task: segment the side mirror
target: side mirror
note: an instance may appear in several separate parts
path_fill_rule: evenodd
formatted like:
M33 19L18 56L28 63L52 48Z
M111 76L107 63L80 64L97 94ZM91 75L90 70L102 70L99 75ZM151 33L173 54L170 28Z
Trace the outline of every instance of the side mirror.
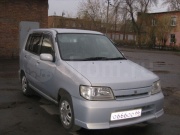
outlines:
M43 53L41 54L40 55L40 59L44 61L48 61L53 62L53 56L51 54Z

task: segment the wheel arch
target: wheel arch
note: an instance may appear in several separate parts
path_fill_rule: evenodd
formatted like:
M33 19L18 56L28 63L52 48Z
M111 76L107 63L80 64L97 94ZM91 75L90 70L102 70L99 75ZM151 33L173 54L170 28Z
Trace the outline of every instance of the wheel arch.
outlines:
M65 95L70 96L71 97L70 93L66 90L62 88L60 88L58 94L58 98L57 99L59 104L59 100L60 101L62 96Z
M26 74L25 73L23 70L20 70L20 76L19 74L20 80L21 82L22 80L22 76Z

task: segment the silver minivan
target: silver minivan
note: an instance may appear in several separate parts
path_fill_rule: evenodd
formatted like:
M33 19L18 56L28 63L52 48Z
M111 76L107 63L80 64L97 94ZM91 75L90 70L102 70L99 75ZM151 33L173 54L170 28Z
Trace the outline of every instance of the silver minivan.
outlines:
M20 52L20 72L19 70L22 86L22 90L23 94L29 96L34 90L49 100L59 105L59 114L63 127L68 130L76 130L80 127L88 129L104 129L129 125L139 123L160 117L164 113L163 108L163 103L164 97L162 93L159 77L146 69L131 61L126 59L123 55L104 34L94 31L67 29L36 29L30 31Z

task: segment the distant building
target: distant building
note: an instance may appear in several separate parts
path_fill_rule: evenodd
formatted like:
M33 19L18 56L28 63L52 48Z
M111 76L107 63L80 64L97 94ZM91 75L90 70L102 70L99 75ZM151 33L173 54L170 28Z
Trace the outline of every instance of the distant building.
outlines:
M19 54L19 40L20 26L19 26L22 21L39 22L41 28L42 27L48 27L48 0L0 0L0 58L6 58L17 57Z
M53 15L55 16L49 16L48 19L48 27L51 28L65 28L78 29L93 30L98 31L104 33L106 33L106 24L99 21L95 21L95 22L89 20L76 18L68 18L60 16L59 16ZM120 41L118 40L135 41L136 39L135 34L132 32L127 32L121 31L121 26L118 27L117 30L117 31L112 30L114 29L114 25L110 24L109 23L109 27L108 31L107 36L113 40Z
M95 22L95 25L93 25L93 23L89 21L84 19L72 18L68 18L60 16L59 16L53 15L55 16L49 16L48 19L48 27L51 28L64 28L79 29L83 29L96 30L105 31L105 28L102 26L101 28L101 22Z
M143 25L142 35L144 35L144 37L148 38L148 36L150 36L149 39L149 40L153 40L153 39L150 35L150 34L154 34L151 32L154 32L155 40L155 44L158 45L165 45L176 46L180 46L180 11L171 11L169 12L151 13L147 13L145 17L146 18L142 18L142 16L145 16L141 13L138 13L138 21L140 21L142 19L146 20L145 21L145 23L143 23L144 27Z

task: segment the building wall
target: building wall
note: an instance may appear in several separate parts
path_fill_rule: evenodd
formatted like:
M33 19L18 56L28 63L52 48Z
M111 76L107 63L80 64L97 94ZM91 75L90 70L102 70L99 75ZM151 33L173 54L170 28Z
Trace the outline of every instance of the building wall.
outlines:
M168 41L167 40L166 45L171 45L175 46L173 45L180 46L180 12L178 11L173 11L171 12L158 13L152 14L152 15L156 16L158 20L162 19L164 17L169 17L171 19L171 16L172 17L176 17L177 21L176 22L176 26L171 26L171 30L169 34ZM171 34L175 34L176 42L176 44L172 43L171 40ZM170 20L169 19L170 23L171 23L171 20Z
M172 27L172 32L179 32L180 30L180 11L171 11L169 12L155 13L150 14L154 16L158 18L156 19L160 19L164 17L177 17L177 25L176 26L172 26L173 28Z
M168 33L166 34L168 35L166 45L173 45L180 46L180 11L172 11L168 12L154 13L149 13L147 14L148 18L147 20L146 18L146 21L145 26L146 24L145 32L147 32L147 29L150 28L154 27L156 29L160 28L162 26L159 26L158 22L161 21L166 18L167 20L168 18L168 20L167 24L168 23L166 27L169 27L170 29ZM176 24L175 26L171 26L171 17L176 17L177 21L176 19ZM171 34L175 34L176 43L175 44L171 42ZM156 25L153 26L152 24L152 20L156 19L154 20L156 20ZM138 16L138 20L141 20L141 13L139 13ZM162 44L160 40L159 42L158 39L156 44Z
M45 28L43 27L48 27L48 0L1 0L0 3L0 58L8 58L17 57L19 53L19 23L22 21L29 21L40 22L40 27Z

